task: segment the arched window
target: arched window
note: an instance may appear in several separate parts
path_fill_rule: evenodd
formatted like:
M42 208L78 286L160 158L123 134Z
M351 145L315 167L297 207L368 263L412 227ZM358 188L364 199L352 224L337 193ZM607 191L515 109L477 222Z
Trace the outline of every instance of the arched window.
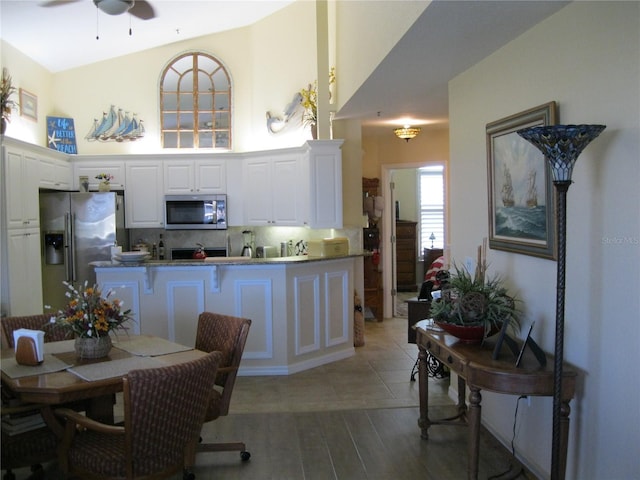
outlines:
M198 148L231 149L231 85L230 78L226 70L218 60L211 56L200 52L182 54L170 63L162 74L160 86L161 132L162 148Z

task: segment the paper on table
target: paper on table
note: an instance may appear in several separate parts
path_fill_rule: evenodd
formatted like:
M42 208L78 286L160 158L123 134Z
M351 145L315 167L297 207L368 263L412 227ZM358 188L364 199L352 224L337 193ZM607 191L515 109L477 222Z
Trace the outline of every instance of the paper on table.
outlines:
M128 357L123 359L76 366L68 369L69 372L87 381L95 381L125 376L129 371L133 370L153 368L165 366L166 365L153 358Z
M145 336L133 336L131 337L122 337L112 343L114 347L128 352L133 355L140 356L146 356L150 357L163 355L185 351L192 350L193 347L186 346L171 342L161 338Z
M1 365L1 370L11 378L17 378L56 372L64 370L72 366L52 355L48 353L44 355L44 362L35 366L18 365L14 358L3 359Z

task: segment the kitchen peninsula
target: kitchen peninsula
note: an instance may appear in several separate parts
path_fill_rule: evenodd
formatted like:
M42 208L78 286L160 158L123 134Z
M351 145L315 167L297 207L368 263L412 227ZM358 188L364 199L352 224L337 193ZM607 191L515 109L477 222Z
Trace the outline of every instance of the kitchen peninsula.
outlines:
M357 283L355 272L362 272L362 254L351 254L337 257L316 257L300 256L271 258L217 257L204 260L152 261L141 263L94 262L97 280L105 290L112 289L133 313L136 320L131 329L136 333L155 335L181 344L194 345L198 315L204 310L253 319L240 368L240 375L287 375L353 356L353 293L363 287Z

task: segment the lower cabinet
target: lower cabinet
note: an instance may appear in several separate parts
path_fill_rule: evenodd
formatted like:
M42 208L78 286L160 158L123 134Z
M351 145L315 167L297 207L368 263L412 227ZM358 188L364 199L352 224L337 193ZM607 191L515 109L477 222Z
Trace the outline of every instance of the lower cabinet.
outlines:
M43 313L42 282L40 244L40 230L36 228L22 230L18 229L8 231L7 246L7 267L8 276L7 281L9 309L5 314L13 316L22 316Z
M127 308L131 308L136 320L131 327L133 332L157 336L189 346L194 345L199 313L208 311L249 318L252 322L240 369L242 375L287 375L345 358L353 355L353 302L355 257L330 260L263 264L256 263L213 265L167 265L124 266L107 264L96 268L97 281L104 290L114 289L114 297L123 300Z

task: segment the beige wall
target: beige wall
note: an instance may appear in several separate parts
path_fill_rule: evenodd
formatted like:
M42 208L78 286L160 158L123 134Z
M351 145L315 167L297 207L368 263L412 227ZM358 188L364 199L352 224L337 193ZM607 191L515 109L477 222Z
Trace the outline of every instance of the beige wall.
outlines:
M568 220L565 328L565 359L580 371L577 396L571 407L571 427L567 478L594 479L630 479L639 477L640 411L635 404L638 394L636 367L639 363L640 325L640 193L640 2L574 2L450 82L451 157L450 162L450 235L453 260L471 256L484 237L488 236L485 124L555 99L559 105L560 123L601 123L608 126L602 135L587 147L577 162L568 196ZM525 303L524 327L536 320L533 337L546 351L554 351L556 262L529 256L489 250L489 271L502 273ZM550 469L552 402L550 398L533 398L530 406L520 404L515 450L545 479ZM508 444L512 435L516 398L483 392L483 421Z

